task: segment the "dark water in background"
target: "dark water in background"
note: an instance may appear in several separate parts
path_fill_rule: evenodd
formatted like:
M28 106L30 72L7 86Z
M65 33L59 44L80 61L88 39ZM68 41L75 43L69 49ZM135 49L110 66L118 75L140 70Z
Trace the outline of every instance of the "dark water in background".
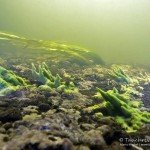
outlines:
M114 63L116 62L123 63L142 64L149 65L150 63L150 0L0 0L0 31L5 31L7 32L24 36L31 38L44 39L56 40L61 41L66 41L69 43L74 44L88 48L98 53L106 62L110 62Z

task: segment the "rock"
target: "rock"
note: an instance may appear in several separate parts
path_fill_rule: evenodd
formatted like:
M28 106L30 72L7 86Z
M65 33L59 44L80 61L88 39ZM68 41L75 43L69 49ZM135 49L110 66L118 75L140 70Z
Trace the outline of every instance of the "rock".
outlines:
M3 138L4 143L5 142L8 142L9 140L9 138L6 134Z
M2 149L5 145L6 143L4 142L8 141L6 139L8 136L4 134L1 134L0 132L0 148Z
M20 120L19 121L15 121L13 124L13 128L18 128L20 126L27 126L28 124L26 121Z
M93 84L96 82L90 81L83 81L79 83L79 88L81 93L85 95L90 95L91 94L91 90L93 90Z
M16 136L4 146L0 148L5 148L5 150L20 150L20 148L23 149L27 149L44 150L60 150L58 149L67 150L73 150L73 146L72 142L68 139L67 138L63 139L62 139L58 137L53 138L53 139L48 137L47 135L39 131L27 131L18 137L19 136Z
M80 127L82 130L90 130L95 128L95 125L91 124L89 124L83 123L85 124L81 124Z
M51 109L45 113L46 118L47 117L51 117L56 111L56 109Z
M61 98L63 99L67 99L72 100L76 97L75 96L74 94L70 94L62 93Z
M48 111L50 109L50 105L45 103L41 103L39 106L39 111L44 112Z
M146 85L144 85L144 89L142 93L143 94L142 98L143 104L144 102L144 107L149 108L150 108L150 99L149 101L150 95L150 83Z
M30 115L26 115L23 117L23 121L28 121L26 122L30 121L29 122L34 120L42 118L41 117L41 115L39 115L36 113L31 113Z
M4 101L0 101L0 107L8 107L9 105L9 103Z
M101 133L101 131L95 130L89 130L91 131L84 132L83 138L83 142L86 142L84 143L89 145L91 149L95 149L95 148L99 149L103 149L106 145L105 141Z
M142 107L140 109L141 111L145 111L150 112L150 108Z
M0 110L0 121L5 122L9 122L18 120L22 119L21 112L20 110L13 108L8 108L5 110Z
M30 106L32 105L25 107L23 109L23 113L25 114L38 113L38 107L36 106Z
M3 127L6 131L7 130L12 127L12 123L7 122L7 123L4 124Z
M73 145L71 141L69 139L65 138L62 143L62 145L61 149L68 150L73 150Z
M103 124L110 125L110 126L114 124L114 120L113 117L104 117L100 119L99 122L101 124Z
M103 118L103 114L100 112L98 112L94 114L93 117L95 119L99 121Z
M48 100L50 101L51 99L52 106L54 109L59 107L61 103L62 100L58 97L52 97Z
M108 149L109 150L125 150L127 149L118 142L113 142Z
M59 93L57 91L53 90L52 90L50 94L50 96L51 96L55 97L59 95Z
M6 132L5 128L1 127L0 129L0 133L5 134Z
M77 150L89 150L91 149L87 146L83 146L81 145L82 146L78 146L74 149Z
M9 128L6 133L10 135L10 134L14 132L14 129L13 128Z
M113 131L112 130L108 125L103 125L99 127L96 129L99 130L102 132L103 136L104 135Z

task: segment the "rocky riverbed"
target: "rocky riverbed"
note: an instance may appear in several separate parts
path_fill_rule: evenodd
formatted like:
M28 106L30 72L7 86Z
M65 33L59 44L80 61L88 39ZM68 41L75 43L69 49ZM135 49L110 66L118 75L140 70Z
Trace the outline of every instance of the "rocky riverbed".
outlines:
M140 107L148 112L149 110L149 88L150 86L147 75L147 79L142 76L139 78L138 74L139 68L134 68L127 66L119 66L126 70L135 81L131 84L127 84L122 81L118 81L114 77L110 76L111 67L93 66L80 69L77 65L75 70L61 68L58 72L64 81L72 80L75 86L78 90L74 92L65 93L64 91L60 91L55 88L51 89L39 88L40 84L37 80L33 80L31 73L31 65L28 69L27 64L23 65L24 64L18 65L14 64L11 66L4 60L3 66L10 69L15 70L15 72L23 76L27 79L30 86L24 86L6 95L0 97L0 148L6 150L46 150L50 149L55 150L87 150L114 149L118 150L131 149L141 149L139 148L148 149L149 147L147 142L142 146L140 142L134 143L125 141L126 138L134 138L149 139L149 131L150 125L143 123L138 130L129 133L122 125L117 123L114 115L105 115L105 113L101 114L99 109L94 112L90 113L86 109L99 103L99 99L94 97L96 93L96 88L100 88L105 91L112 90L115 86L122 94L125 90L130 93L133 99L139 99L145 104ZM123 91L122 85L127 86ZM123 138L123 142L119 140ZM142 70L144 75L145 70ZM29 70L28 74L26 70ZM137 79L139 83L136 83Z
M53 42L30 40L12 35L1 33L0 50L1 57L0 60L0 149L5 150L124 150L128 149L135 150L150 150L150 91L150 70L144 67L116 64L106 65L102 60L86 50Z

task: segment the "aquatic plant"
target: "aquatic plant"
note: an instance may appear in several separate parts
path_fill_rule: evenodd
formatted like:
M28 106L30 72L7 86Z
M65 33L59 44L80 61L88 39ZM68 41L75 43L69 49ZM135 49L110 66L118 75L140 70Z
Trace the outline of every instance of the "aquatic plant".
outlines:
M54 56L59 55L59 57L56 57L57 61L61 59L65 59L68 60L68 58L71 62L75 62L77 63L86 65L93 64L104 64L103 60L96 54L93 52L84 48L78 46L72 45L67 44L63 42L48 41L32 39L28 39L24 37L17 36L15 35L2 32L0 32L0 41L5 41L15 46L19 46L19 48L26 49L26 51L32 49L32 51L35 50L39 50L43 52L44 51L48 54L49 52L49 56L53 58Z
M111 77L113 78L118 82L125 83L126 84L137 83L138 85L138 81L135 79L133 79L126 74L124 70L120 67L116 65L114 66L113 64L112 69L112 70L108 72Z
M50 91L51 89L55 89L60 92L63 92L67 94L70 94L78 91L78 90L75 86L73 82L67 81L62 81L62 78L58 75L60 74L56 74L56 76L52 75L51 71L49 70L47 64L43 62L40 66L39 64L38 70L32 62L32 71L33 79L40 85L39 88L43 90L47 90Z
M11 93L11 92L15 91L21 87L21 86L25 86L27 85L26 80L18 76L14 73L11 71L4 68L0 66L0 96L4 96Z
M98 97L100 101L100 103L93 106L91 106L85 109L86 112L92 113L96 113L100 112L105 116L110 116L114 117L117 123L121 125L123 129L124 129L128 132L134 132L138 130L144 123L150 123L150 113L145 111L140 111L140 106L142 106L142 102L140 101L135 100L131 100L129 96L126 96L126 94L119 94L119 93L116 89L110 90L106 92L99 88L98 87L98 92L96 95L97 99ZM102 118L102 115L98 115L101 116ZM100 119L99 116L98 119Z

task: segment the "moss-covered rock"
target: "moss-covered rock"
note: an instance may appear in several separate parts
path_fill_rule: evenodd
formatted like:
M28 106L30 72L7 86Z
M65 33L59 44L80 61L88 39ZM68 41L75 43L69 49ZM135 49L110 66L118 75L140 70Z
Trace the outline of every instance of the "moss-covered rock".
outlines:
M33 113L29 115L25 115L23 118L23 121L32 121L36 119L40 119L41 117L42 116L37 114L37 113Z
M9 53L19 53L20 51L22 52L20 56L23 58L25 53L30 55L29 56L29 57L33 55L33 51L35 55L36 54L39 53L38 56L43 58L43 54L41 57L41 54L46 53L46 58L48 55L48 59L54 61L60 62L60 64L62 64L67 61L71 63L74 63L82 66L83 65L102 64L104 64L104 61L96 54L94 52L78 46L67 44L69 43L64 42L60 42L45 40L28 39L28 38L18 36L11 34L6 33L4 32L0 32L0 42L3 43L3 49L0 51L4 52L7 50L8 50L6 45L8 45L12 48L10 50L9 48Z
M19 109L13 108L8 108L2 109L1 107L0 112L0 121L5 123L6 122L10 122L22 119L21 111Z

